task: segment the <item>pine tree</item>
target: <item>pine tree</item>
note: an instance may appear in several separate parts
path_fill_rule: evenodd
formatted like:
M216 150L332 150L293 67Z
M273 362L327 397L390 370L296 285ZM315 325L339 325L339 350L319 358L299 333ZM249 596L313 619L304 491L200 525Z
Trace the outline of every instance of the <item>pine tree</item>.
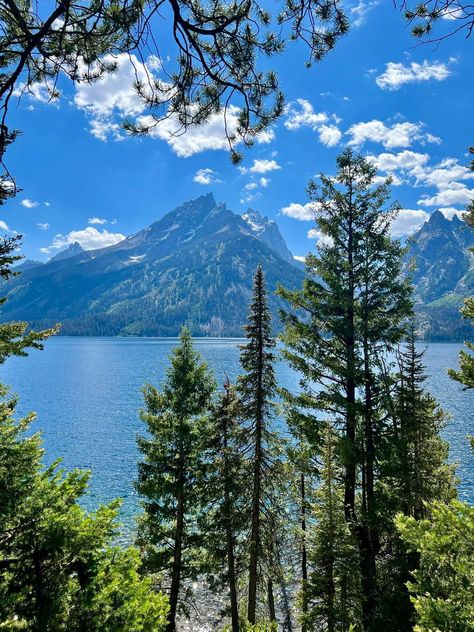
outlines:
M353 624L360 621L361 610L360 595L360 578L357 545L344 518L344 498L341 486L341 470L337 463L336 451L340 440L328 423L322 430L321 453L322 463L319 486L312 509L315 521L311 534L309 550L309 561L311 569L307 585L308 612L303 615L303 622L307 630L324 630L328 632L348 632Z
M174 632L182 587L185 580L196 578L199 572L199 560L202 550L202 538L197 529L197 519L203 504L201 481L205 467L204 458L203 429L214 389L214 380L208 368L193 347L189 331L183 327L179 345L171 355L171 365L167 372L167 378L161 391L150 385L144 387L146 409L140 413L150 435L138 437L138 446L144 457L139 466L138 491L144 498L144 513L140 521L138 543L143 552L143 562L146 570L153 573L171 572L171 585L169 590L170 610L167 631Z
M275 455L276 437L271 427L271 422L274 412L274 405L272 400L276 393L276 381L273 364L275 359L274 352L275 342L271 335L271 319L268 307L263 271L259 265L254 276L253 296L250 308L248 323L245 327L245 333L248 341L242 348L240 360L244 373L238 378L237 389L240 401L242 419L246 425L246 436L250 458L252 495L250 512L251 518L249 550L248 606L247 613L248 621L252 624L256 623L259 592L265 555L264 542L268 534L268 522L272 509L271 502L275 484ZM272 591L266 591L269 596Z
M206 534L205 550L208 561L207 576L212 591L217 592L225 588L229 595L229 609L232 632L239 632L239 606L238 581L242 571L242 552L244 535L248 524L248 477L242 450L243 442L242 430L239 424L239 403L234 389L228 381L224 384L224 390L214 405L206 430L206 458L208 465L206 476L206 497L207 509L203 512L199 529Z
M318 227L323 238L318 245L319 254L306 256L306 277L302 291L279 290L295 311L283 312L285 355L292 366L301 373L301 394L293 397L293 404L307 413L309 423L318 423L317 411L331 415L335 428L343 432L344 506L346 521L358 542L360 558L364 617L364 630L374 630L378 598L376 563L380 542L377 520L378 513L376 491L377 439L381 435L384 418L381 402L384 386L379 374L380 359L403 337L403 323L411 308L409 283L400 280L402 248L389 238L390 225L398 210L396 205L385 208L389 195L389 181L381 185L375 185L376 169L363 158L346 151L337 158L338 170L336 177L321 176L321 186L311 182L309 189L314 205Z
M393 376L395 382L392 398L386 405L393 422L381 442L380 462L383 502L387 522L384 528L386 535L380 572L387 587L381 605L387 630L404 630L413 624L413 611L406 586L412 572L418 567L419 559L416 554L408 552L393 528L393 516L400 513L418 520L428 517L430 504L436 501L449 502L455 495L454 467L448 464L449 444L439 435L447 422L447 416L426 389L426 376L423 364L424 351L417 351L415 329L413 321L410 325L406 345L397 351L398 373Z

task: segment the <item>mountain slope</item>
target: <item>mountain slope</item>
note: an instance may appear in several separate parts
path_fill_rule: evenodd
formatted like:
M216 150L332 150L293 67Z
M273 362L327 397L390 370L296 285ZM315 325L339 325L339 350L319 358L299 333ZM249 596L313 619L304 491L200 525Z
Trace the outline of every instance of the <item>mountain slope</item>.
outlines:
M466 296L474 295L474 256L470 250L474 245L474 235L471 229L455 215L452 220L448 220L440 211L435 211L430 218L415 234L410 241L406 260L414 263L412 277L415 288L415 296L424 334L432 339L449 340L459 340L473 337L472 325L460 317L459 310Z
M303 273L267 244L253 227L241 217L220 204L209 194L181 205L147 228L110 247L93 251L84 251L70 257L54 260L26 271L8 285L10 293L2 315L6 320L19 319L27 320L37 327L57 322L63 322L62 333L84 335L175 335L186 322L196 335L241 335L251 293L252 276L258 263L263 266L270 292L274 291L279 283L289 287L300 286ZM280 302L273 294L270 300L272 311L276 315Z

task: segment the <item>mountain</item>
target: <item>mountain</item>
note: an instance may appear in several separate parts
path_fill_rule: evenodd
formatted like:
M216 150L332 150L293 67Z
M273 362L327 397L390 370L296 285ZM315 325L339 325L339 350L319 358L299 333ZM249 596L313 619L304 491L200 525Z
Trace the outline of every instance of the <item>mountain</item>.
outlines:
M473 337L471 324L460 317L459 311L465 297L474 294L474 255L470 250L474 245L474 235L472 229L455 214L450 221L439 211L435 211L430 218L415 234L408 243L407 264L415 264L411 274L415 288L415 296L424 334L432 339L457 340Z
M110 247L92 251L77 250L66 257L61 253L43 265L31 268L8 283L9 299L1 312L4 320L27 320L35 327L44 327L61 321L63 334L78 335L177 335L182 324L187 323L195 335L241 335L251 295L252 276L259 263L264 269L270 294L270 305L275 318L281 302L273 293L279 283L290 288L301 286L303 272L296 267L276 224L253 211L245 218L234 213L209 194L183 204L143 230Z
M75 242L71 244L66 248L54 256L49 260L50 262L55 261L60 261L74 256L85 251L78 242Z
M277 223L267 217L263 217L256 211L252 209L248 209L246 213L241 216L250 227L255 234L271 248L280 255L281 258L291 263L295 262L294 258L281 234Z

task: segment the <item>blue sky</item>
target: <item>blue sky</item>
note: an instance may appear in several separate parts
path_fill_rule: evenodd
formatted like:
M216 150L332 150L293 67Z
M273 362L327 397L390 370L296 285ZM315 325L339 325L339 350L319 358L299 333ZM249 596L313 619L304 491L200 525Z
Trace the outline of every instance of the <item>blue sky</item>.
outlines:
M160 127L152 138L129 138L119 127L124 117L138 118L146 114L131 85L135 72L145 72L138 60L133 68L127 58L118 59L119 72L91 86L60 83L61 97L51 104L40 87L16 100L10 111L10 126L24 131L7 156L8 166L23 190L3 207L0 228L23 233L23 253L29 258L45 260L75 240L87 248L107 246L155 221L182 202L209 191L234 211L243 213L249 206L277 220L292 252L299 257L313 248L316 239L305 189L309 179L321 172L333 173L336 155L349 145L375 161L381 174L394 176L393 197L405 208L393 230L396 235L409 234L440 207L449 216L461 210L474 195L474 174L468 171L466 149L474 140L472 121L474 97L474 42L461 36L450 37L437 46L415 42L402 16L389 1L352 4L352 30L322 62L308 70L304 63L308 52L299 44L291 45L283 55L271 61L286 96L287 109L282 119L245 154L240 169L232 165L225 147L222 121L218 116L206 126L179 137L170 136L172 121ZM148 59L148 70L158 73L156 59Z

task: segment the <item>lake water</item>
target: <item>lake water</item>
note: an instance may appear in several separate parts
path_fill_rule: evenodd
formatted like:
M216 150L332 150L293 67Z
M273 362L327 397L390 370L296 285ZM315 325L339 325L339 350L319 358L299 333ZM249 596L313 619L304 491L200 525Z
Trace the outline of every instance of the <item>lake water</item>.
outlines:
M132 516L138 511L139 501L133 487L138 456L135 438L143 429L137 414L142 405L141 388L146 381L158 386L163 380L170 352L177 343L175 339L127 338L77 338L57 337L46 342L44 352L33 351L28 358L12 358L0 367L0 381L9 385L20 397L18 412L22 414L34 410L38 415L34 428L43 432L47 463L61 456L65 468L79 467L92 470L92 476L86 504L91 508L117 497L123 498L122 520L129 525L133 524ZM452 418L444 433L451 446L451 459L459 463L460 496L474 502L474 460L465 436L474 433L474 393L462 391L460 386L448 378L446 373L447 367L456 367L461 344L433 343L427 347L425 358L429 388ZM239 373L239 339L197 339L194 344L214 370L219 383L223 384L226 374L232 379ZM297 376L281 361L277 367L278 382L289 389L297 387Z

